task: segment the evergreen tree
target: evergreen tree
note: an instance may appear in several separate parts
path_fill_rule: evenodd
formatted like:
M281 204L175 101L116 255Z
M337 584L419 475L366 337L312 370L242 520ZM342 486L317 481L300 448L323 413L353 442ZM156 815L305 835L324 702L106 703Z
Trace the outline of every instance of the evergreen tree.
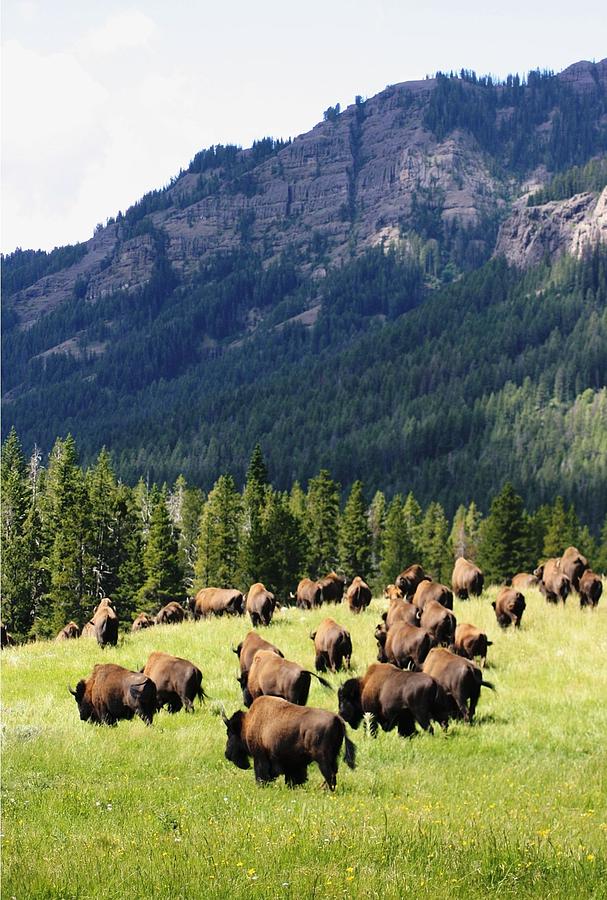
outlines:
M119 536L116 519L117 515L116 504L118 487L108 451L103 447L94 467L87 472L86 480L89 508L88 539L88 550L91 566L87 579L87 592L94 597L113 596L119 583L118 572L121 560L122 548L119 543Z
M2 565L1 572L2 621L15 637L23 638L27 635L31 626L32 598L32 575L36 562L34 550L28 538L28 516L31 497L28 485L25 462L19 440L13 427L2 449L1 476L2 507L1 514Z
M403 512L404 518L410 538L413 546L411 563L417 560L421 557L421 532L423 516L421 508L412 491L410 491L407 495L404 505Z
M434 579L440 582L449 584L453 565L453 557L449 550L449 525L442 506L439 502L432 502L428 507L424 515L420 531L421 555L421 562L427 573L431 574Z
M309 553L307 567L311 577L321 577L336 566L338 555L337 548L339 517L339 485L332 480L328 471L324 469L309 482L306 503L306 520L309 543Z
M409 530L408 524L403 513L403 496L397 493L392 500L387 510L382 543L382 555L380 567L381 578L384 584L393 583L400 572L406 567L412 563L414 556L414 547Z
M303 527L306 517L306 497L305 493L301 487L300 483L296 479L291 489L289 497L289 504L291 511Z
M368 522L371 539L371 577L376 580L379 575L382 552L382 545L383 533L385 525L386 509L386 502L384 494L380 491L376 491L368 511Z
M189 487L184 492L179 530L179 551L180 565L184 575L184 584L190 590L194 581L194 569L196 558L196 543L200 518L204 503L204 494L199 488Z
M475 561L478 553L478 545L482 520L482 514L476 505L474 501L471 501L466 512L465 522L466 544L466 558Z
M596 553L596 557L592 562L592 568L598 573L607 576L607 514L602 527L599 544Z
M450 533L449 542L454 559L467 556L466 516L466 506L460 505L456 511L453 520L452 528Z
M499 494L492 501L489 516L482 522L478 558L478 563L485 575L485 583L501 583L524 569L527 550L527 527L522 498L516 494L511 483L506 483Z
M199 588L207 586L224 587L234 587L238 577L240 527L242 508L241 498L236 490L233 478L229 475L222 475L214 485L203 508L200 521L197 544L198 550L195 568L195 585Z
M358 575L365 580L369 577L371 562L371 539L363 493L363 486L361 481L356 481L353 485L340 519L338 542L339 564L342 570L351 577Z
M289 495L267 489L265 506L262 515L263 535L264 544L259 573L259 579L280 598L285 599L303 574L307 550L305 535L299 521L290 508Z
M263 556L266 544L262 520L262 515L268 483L267 469L258 443L253 452L249 465L243 498L242 541L241 540L239 570L245 584L250 584L259 580L259 573L263 565Z
M547 533L550 525L552 510L549 505L545 504L537 509L533 514L528 516L527 521L527 558L525 567L525 571L533 572L544 558L544 546Z
M145 581L139 592L139 598L146 612L155 612L162 606L171 600L183 601L184 597L182 574L179 563L178 544L167 506L168 492L164 489L153 493L149 529L143 553L143 564L145 575Z
M545 536L543 550L543 556L547 558L560 556L568 546L575 545L579 523L572 507L566 510L562 497L558 496L555 501L551 512L550 521Z
M128 621L139 611L137 607L140 591L146 579L143 560L144 542L140 510L132 492L126 485L118 485L116 492L114 525L117 543L120 549L117 578L118 584L112 596L116 604L121 620Z

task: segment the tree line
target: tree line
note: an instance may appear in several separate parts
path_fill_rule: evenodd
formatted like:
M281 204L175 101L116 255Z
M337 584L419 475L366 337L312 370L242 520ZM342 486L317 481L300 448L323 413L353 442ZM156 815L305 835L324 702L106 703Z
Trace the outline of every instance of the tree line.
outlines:
M309 480L306 490L296 481L288 492L273 488L259 444L253 452L241 492L230 474L221 475L207 495L180 475L172 486L147 483L143 478L132 488L117 479L109 452L103 448L93 466L81 468L73 436L57 440L45 466L37 448L27 460L14 428L3 445L1 476L2 498L2 621L20 639L51 636L72 619L83 625L101 596L110 595L116 602L125 625L140 611L155 612L171 598L182 602L202 586L238 587L243 590L260 579L286 603L301 576L317 578L334 568L350 577L359 574L376 589L392 581L406 565L417 560L438 580L449 582L454 559L462 554L481 565L489 581L502 582L519 571L534 569L540 558L559 554L570 544L580 545L598 571L607 571L607 518L598 542L560 497L529 514L522 499L507 482L493 501L486 517L473 501L459 507L451 521L440 503L433 501L423 509L412 492L387 497L381 490L366 498L362 481L355 481L342 504L342 489L325 468Z

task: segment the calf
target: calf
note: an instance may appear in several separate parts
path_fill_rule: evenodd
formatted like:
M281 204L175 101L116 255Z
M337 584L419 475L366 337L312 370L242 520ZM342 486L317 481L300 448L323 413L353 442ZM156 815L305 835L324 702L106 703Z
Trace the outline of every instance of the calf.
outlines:
M286 786L292 787L306 783L308 766L313 762L317 762L326 785L331 791L335 790L339 751L345 742L344 762L351 768L355 767L355 746L347 736L344 722L339 716L327 710L314 708L303 708L276 697L264 696L256 699L247 713L238 710L229 720L223 715L227 731L226 758L242 769L249 769L252 756L256 781L263 783L273 781L280 775L284 775Z
M156 709L157 701L156 687L153 681L141 673L133 672L114 664L97 664L88 678L79 681L75 690L68 689L77 701L81 720L99 724L115 725L118 720L123 719L131 720L136 713L147 724L151 726Z
M62 641L71 639L75 639L80 637L80 630L78 626L75 622L71 621L65 626L60 630L55 639L57 641Z
M488 646L492 645L492 642L487 639L487 635L471 624L463 623L456 626L454 643L449 649L456 654L472 660L476 657L481 657L481 667L485 667Z
M298 705L305 706L308 698L312 676L318 679L323 686L330 689L330 684L323 678L302 667L296 663L278 656L272 650L258 650L254 657L249 672L238 679L243 691L243 701L247 707L251 706L253 700L262 695L268 695L280 697Z
M493 684L483 680L481 669L471 661L458 656L443 648L433 648L428 655L422 667L423 672L433 677L453 700L460 716L467 722L472 722L476 709L482 686L495 690Z
M492 602L498 624L503 628L508 628L512 623L516 628L520 627L522 616L526 607L525 598L521 593L511 588L505 587L499 591L496 601Z
M182 606L176 601L171 601L159 610L159 611L155 617L155 625L170 624L181 624L186 618L186 612Z
M385 625L381 625L376 628L375 637L378 644L378 661L391 663L402 669L409 668L419 669L433 644L432 637L426 629L408 624L401 621L388 630Z
M310 638L313 640L316 654L315 667L320 672L326 671L327 667L334 673L341 668L343 663L348 670L350 666L352 649L351 637L348 631L331 618L327 618L322 621L316 630L310 634Z
M145 666L141 671L155 683L157 695L157 708L167 705L169 712L174 713L185 707L186 712L194 712L193 700L197 697L201 703L206 695L202 687L202 673L193 663L188 660L157 651L151 653Z
M601 578L596 573L588 568L582 575L579 581L580 607L582 608L586 606L596 607L602 594L603 586Z

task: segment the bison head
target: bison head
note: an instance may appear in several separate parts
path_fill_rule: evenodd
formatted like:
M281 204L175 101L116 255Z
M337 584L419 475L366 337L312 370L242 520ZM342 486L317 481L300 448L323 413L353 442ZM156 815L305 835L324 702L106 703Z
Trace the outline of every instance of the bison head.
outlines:
M84 680L80 680L77 685L75 690L68 688L69 692L73 695L76 700L79 709L80 719L83 721L88 721L95 718L94 709L92 704L89 698L85 696L86 690L86 684Z
M225 715L222 716L227 732L227 740L225 753L225 757L239 768L244 769L250 768L250 763L248 751L242 737L242 729L245 715L242 711L238 711L228 720Z
M363 716L363 712L361 700L361 688L359 679L349 679L338 689L339 715L349 724L355 729L359 726Z

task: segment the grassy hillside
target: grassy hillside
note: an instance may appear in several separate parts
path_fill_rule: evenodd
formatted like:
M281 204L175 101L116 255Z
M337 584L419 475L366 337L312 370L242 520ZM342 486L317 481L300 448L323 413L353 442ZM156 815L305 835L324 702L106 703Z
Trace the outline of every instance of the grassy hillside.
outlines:
M2 652L5 737L3 769L4 896L21 898L350 897L605 897L607 828L606 749L607 605L582 613L573 601L564 608L548 608L538 593L530 592L521 632L499 632L490 606L493 590L479 600L456 604L457 619L484 627L493 641L487 673L498 691L482 691L476 726L451 725L447 733L423 734L407 742L390 732L374 740L361 730L351 733L358 747L358 767L353 773L342 763L334 796L321 789L321 773L312 765L308 785L292 792L281 781L262 789L255 785L252 771L240 771L224 759L225 729L219 717L220 702L230 713L240 705L236 657L229 651L250 628L246 620L218 620L158 628L122 639L119 647L101 651L94 642L39 643ZM67 689L102 659L138 669L154 648L191 658L202 668L209 701L192 715L160 713L151 729L138 720L111 729L82 723ZM328 614L351 628L356 674L377 656L373 632L384 601L374 600L369 611L357 618L340 606L307 613L289 608L264 633L291 658L314 665L309 631ZM336 709L337 697L313 683L309 704ZM345 676L328 676L336 687Z

